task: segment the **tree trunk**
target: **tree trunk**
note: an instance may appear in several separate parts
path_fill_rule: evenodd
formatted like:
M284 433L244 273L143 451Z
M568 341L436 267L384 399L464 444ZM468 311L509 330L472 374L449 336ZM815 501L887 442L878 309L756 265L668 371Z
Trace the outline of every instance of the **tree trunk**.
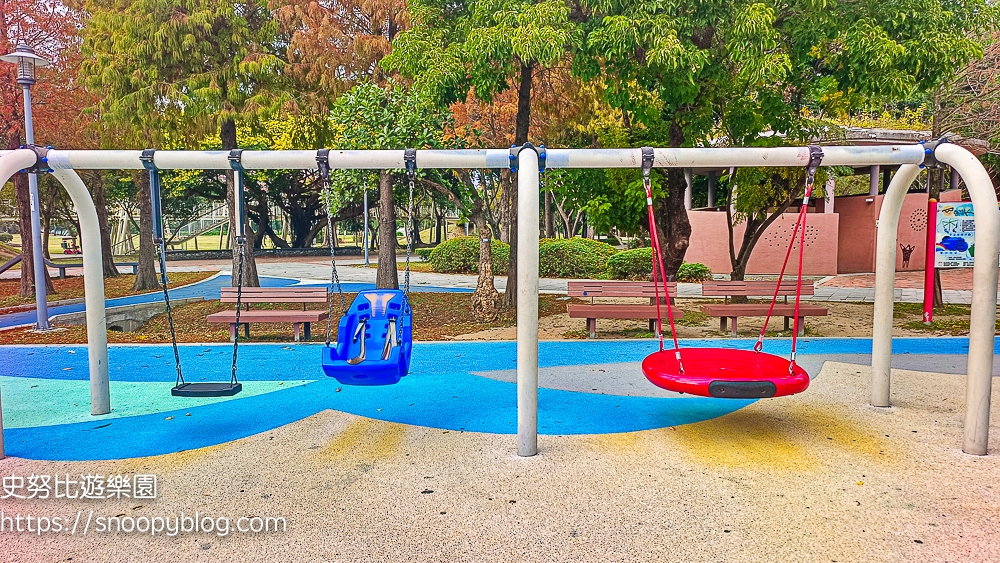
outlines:
M663 257L665 274L668 280L674 280L689 245L691 228L684 202L684 195L686 184L683 168L671 168L666 170L666 195L657 202L656 209L659 220L657 226ZM683 146L684 134L675 120L670 127L670 146L674 148Z
M89 174L90 185L92 190L93 197L99 220L102 251L103 274L104 278L118 277L119 273L115 265L112 251L109 216L104 186L104 177L100 170Z
M543 190L544 194L544 230L546 238L555 238L553 215L552 202L553 197L551 191L546 189L547 190Z
M510 255L508 266L507 281L503 303L505 307L516 308L517 294L517 239L518 219L517 215L518 203L516 178L511 178L511 188L509 201L510 209L509 237ZM522 62L518 90L518 102L515 127L515 145L521 146L528 141L529 136L532 80L532 76L535 62L524 64ZM524 218L537 224L538 217Z
M494 285L494 277L492 265L492 232L484 215L482 205L477 205L476 210L471 214L478 234L480 255L477 285L472 297L472 307L475 318L481 322L490 322L495 320L500 310L501 301L500 296Z
M242 275L242 285L246 287L260 287L254 256L254 237L247 217L242 218L244 226L243 262ZM236 189L234 172L230 171L226 175L226 195L230 225L235 225L237 220L235 206L235 195ZM237 149L236 135L236 126L234 120L228 119L221 124L220 135L223 150ZM240 245L236 244L235 235L235 230L231 229L230 236L232 251L232 286L237 286Z
M396 240L396 222L391 172L382 169L379 173L379 226L378 237L379 243L378 264L376 278L376 288L383 288L398 289L399 285L395 250L397 245Z
M135 291L157 290L160 286L155 269L156 253L155 245L153 241L153 221L150 192L149 175L143 172L139 176L138 205L140 213L139 230L139 248L138 269L133 287Z

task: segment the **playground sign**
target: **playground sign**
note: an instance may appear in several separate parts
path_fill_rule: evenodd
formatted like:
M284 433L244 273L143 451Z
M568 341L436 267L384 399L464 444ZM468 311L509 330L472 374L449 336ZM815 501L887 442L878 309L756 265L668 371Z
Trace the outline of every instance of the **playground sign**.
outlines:
M942 202L937 204L936 230L935 237L935 256L934 267L939 268L973 268L975 249L975 228L973 204L969 202Z

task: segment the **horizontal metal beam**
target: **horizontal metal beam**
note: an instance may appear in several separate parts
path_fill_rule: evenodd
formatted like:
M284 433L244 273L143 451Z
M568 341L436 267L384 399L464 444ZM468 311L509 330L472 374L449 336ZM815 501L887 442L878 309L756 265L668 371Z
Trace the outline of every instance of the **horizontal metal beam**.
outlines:
M654 166L670 168L787 167L804 167L809 161L808 147L776 147L772 148L656 148ZM923 145L895 145L853 147L825 146L822 165L866 167L876 165L922 164L925 152ZM640 168L642 150L636 149L546 149L546 168ZM48 150L47 161L51 169L143 169L139 150L54 150ZM417 150L417 168L506 168L510 165L508 149L465 149L461 150ZM404 150L348 150L329 152L330 167L334 169L404 169ZM157 150L154 156L154 163L159 169L230 170L229 151L177 151ZM241 159L245 169L316 169L316 150L268 151L245 150Z

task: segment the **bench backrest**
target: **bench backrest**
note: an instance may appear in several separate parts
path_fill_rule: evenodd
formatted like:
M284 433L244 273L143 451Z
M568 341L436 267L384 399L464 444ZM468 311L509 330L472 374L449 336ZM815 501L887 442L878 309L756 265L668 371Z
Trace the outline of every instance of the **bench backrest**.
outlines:
M775 281L705 281L702 285L702 295L715 297L738 296L773 296L775 291ZM794 296L796 292L796 280L783 280L778 288L778 296ZM801 295L814 295L814 285L812 281L802 280Z
M241 303L315 303L326 302L328 295L328 290L324 287L269 287L265 288L253 287L246 287L242 289ZM237 299L237 288L229 287L222 287L220 293L220 300L224 303L235 303Z
M655 299L657 293L655 285L651 282L609 281L568 281L568 295L575 297L602 297L606 298L625 297L641 297ZM676 282L668 282L668 289L671 297L676 297ZM662 298L662 284L660 290Z

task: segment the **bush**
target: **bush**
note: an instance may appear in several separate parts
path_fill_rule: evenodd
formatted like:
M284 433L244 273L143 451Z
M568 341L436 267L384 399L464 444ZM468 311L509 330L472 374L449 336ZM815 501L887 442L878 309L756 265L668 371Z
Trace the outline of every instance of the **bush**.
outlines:
M434 271L444 273L464 273L477 274L479 262L479 239L475 236L464 236L447 240L441 243L430 252L428 258ZM509 245L496 239L492 239L492 246L493 269L495 275L506 275L509 258L510 249Z
M431 253L435 249L431 248L419 248L415 249L415 253L425 262L429 261Z
M677 274L677 280L681 282L698 282L712 278L712 272L708 267L700 263L682 263Z
M10 243L13 239L13 235L5 232L4 233L0 233L0 243Z
M572 278L594 278L600 276L606 269L608 259L618 251L611 245L590 239L580 238L546 240L540 244L539 253L539 275L545 277Z
M607 263L607 272L610 279L629 280L651 280L652 268L652 249L647 247L623 251L608 258Z
M609 258L607 262L607 275L612 279L635 280L652 280L652 249L647 247L620 252ZM697 282L712 278L712 273L708 267L700 263L682 263L675 278L680 282Z

